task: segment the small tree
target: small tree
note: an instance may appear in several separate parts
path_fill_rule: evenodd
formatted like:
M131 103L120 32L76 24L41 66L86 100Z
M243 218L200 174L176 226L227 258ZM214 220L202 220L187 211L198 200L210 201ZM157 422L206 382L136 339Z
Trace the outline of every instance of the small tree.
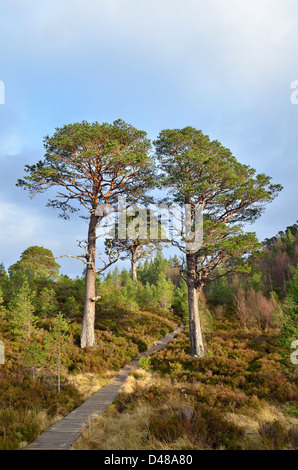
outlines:
M249 322L251 319L251 311L248 306L247 303L246 299L245 290L241 287L240 286L236 292L235 297L236 315L238 318L240 322L243 329L247 330Z
M125 215L126 221L126 238L120 238L119 233L119 219L115 229L115 233L116 237L112 239L106 239L105 244L107 253L112 249L117 250L121 254L120 259L124 260L128 258L131 263L132 280L137 281L137 262L143 259L152 257L156 251L161 249L162 229L158 222L158 220L154 213L148 209L142 208L140 215L139 208L137 205L129 209ZM150 228L151 224L156 224L158 238L155 240L150 238ZM134 215L130 215L133 211Z
M278 303L276 297L272 294L269 299L262 294L263 293L250 288L246 291L241 287L239 287L235 295L236 314L243 328L246 329L253 323L257 324L258 328L263 329L266 331L275 326L274 321L278 312Z
M47 334L45 338L45 348L48 358L57 371L57 390L60 394L61 386L61 369L66 360L65 353L70 343L71 338L68 323L60 312L54 320L53 318L52 326L50 330Z
M23 356L23 362L25 366L31 369L32 375L32 379L36 381L37 375L37 369L41 367L46 365L46 359L45 352L37 341L32 341L27 346Z
M34 314L35 310L33 304L33 300L35 293L30 292L29 284L26 280L22 286L18 289L12 298L10 302L8 307L9 311L9 322L13 332L16 336L24 339L29 340L35 329L35 326L37 319Z
M160 274L157 281L156 288L157 301L161 308L165 309L169 309L172 305L174 300L174 286L171 280L167 280L165 275L164 273L160 273Z
M174 304L173 302L174 312L179 315L180 315L185 323L188 323L188 294L187 285L186 283L183 279L180 283L179 287L176 288L174 292Z
M244 233L241 227L243 223L252 222L261 214L265 203L272 201L282 186L270 184L270 177L263 174L256 175L255 170L238 162L229 149L225 148L217 141L212 141L199 130L189 127L182 129L164 130L160 133L155 143L157 157L160 163L161 175L160 180L168 189L172 202L187 205L190 210L190 220L189 227L195 227L195 219L198 208L204 211L204 230L202 244L198 249L194 244L192 249L185 242L185 232L181 234L181 241L172 241L186 256L190 333L191 355L201 357L205 355L198 306L198 298L206 284L221 277L237 272L246 272L250 269L247 262L248 256L257 256L261 247L254 232Z

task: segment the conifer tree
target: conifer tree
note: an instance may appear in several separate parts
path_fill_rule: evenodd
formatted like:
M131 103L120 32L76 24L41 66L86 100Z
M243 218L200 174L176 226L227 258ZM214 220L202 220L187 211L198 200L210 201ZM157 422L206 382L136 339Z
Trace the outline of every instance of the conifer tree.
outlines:
M137 129L121 120L116 120L112 124L104 123L89 123L85 121L67 125L57 129L53 136L46 136L44 140L45 152L44 159L33 165L26 165L25 170L28 174L22 180L18 180L17 186L27 189L32 196L51 188L56 191L54 198L49 200L48 206L61 209L61 216L68 219L70 214L82 210L86 211L83 217L87 219L89 223L87 239L78 243L83 252L79 255L64 255L79 259L86 265L85 278L85 294L84 313L81 332L81 348L92 347L95 343L94 325L95 321L95 304L98 299L96 295L96 274L102 271L119 259L114 253L109 252L109 261L100 268L96 268L96 252L97 228L102 219L107 215L104 211L99 213L98 206L112 206L114 210L120 196L125 196L127 207L143 198L148 187L152 186L152 169L153 161L149 154L151 144L145 132Z
M188 206L190 213L190 221L186 231L180 233L180 240L171 241L186 255L187 275L191 352L193 356L204 357L205 351L201 329L198 299L205 285L220 277L237 272L247 272L250 268L247 262L249 256L257 257L261 247L254 232L243 232L242 225L251 222L261 215L265 205L273 200L282 188L270 183L271 178L263 174L257 174L254 169L237 161L229 149L225 148L217 141L213 141L201 131L191 127L182 129L162 130L155 143L156 153L160 166L160 184L168 189L167 202ZM201 246L196 246L197 232L196 227L192 245L185 238L195 226L197 210L203 211L203 237ZM218 267L222 267L223 272L219 274Z
M34 313L35 309L33 304L33 300L35 296L35 293L30 291L29 285L27 281L25 281L22 286L18 289L12 298L9 304L9 322L13 332L17 337L27 340L30 340L31 336L35 330L35 326L37 319Z
M51 329L50 327L50 332L47 333L45 340L45 349L49 360L56 370L57 378L57 392L60 393L61 389L61 371L63 364L65 364L67 358L65 354L70 343L71 338L70 333L68 322L63 316L60 311L59 314L53 319Z

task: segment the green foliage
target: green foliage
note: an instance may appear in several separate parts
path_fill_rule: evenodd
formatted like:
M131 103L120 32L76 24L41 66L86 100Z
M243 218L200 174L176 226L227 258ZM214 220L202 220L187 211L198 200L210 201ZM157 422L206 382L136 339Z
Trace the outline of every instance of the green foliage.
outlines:
M233 303L233 299L232 290L227 277L220 277L212 282L212 283L208 285L208 302L215 306L218 305L231 306ZM219 269L219 275L221 272Z
M213 317L210 311L207 307L205 299L200 299L199 302L199 310L201 321L201 326L203 333L206 333L212 331L214 323L213 321Z
M26 280L23 284L16 292L13 296L9 304L9 324L14 335L17 337L25 339L29 339L33 333L37 319L34 315L33 297L35 297L35 293L30 291L29 285Z
M53 364L57 371L57 390L59 394L60 392L61 370L61 366L66 363L67 359L68 359L66 353L71 339L70 335L68 322L60 312L52 321L52 325L49 332L47 332L45 339L45 348L47 355L48 360Z
M142 266L139 266L139 280L144 284L148 283L152 285L152 284L156 285L158 281L159 276L164 273L169 265L169 262L160 252L154 259L149 261L147 259Z
M144 266L140 266L138 280L132 281L128 273L123 270L120 274L117 268L111 273L110 271L98 289L98 292L101 297L99 304L102 308L107 308L130 312L139 308L155 311L158 309L167 311L171 309L174 301L175 289L171 280L167 278L164 272L168 265L168 263L162 256L158 255L154 260L149 263L144 262ZM148 278L155 282L149 284ZM160 267L157 269L158 275L155 270L156 266Z
M39 315L43 318L46 318L51 316L56 313L59 309L59 306L56 298L56 294L54 289L52 288L44 287L40 292L37 298L37 302Z
M3 295L3 293L1 287L0 288L0 320L3 320L5 318L6 314L6 310L4 306L3 305L4 300Z
M167 280L165 275L164 273L160 273L157 280L156 287L156 298L158 303L162 309L168 310L172 305L174 297L174 286L171 280Z
M298 339L298 266L294 267L290 267L290 272L292 277L290 281L287 286L287 293L286 298L284 303L285 315L284 322L281 333L281 344L290 349L292 342Z
M139 367L147 371L151 368L150 367L151 361L150 356L144 357L143 355L139 361Z
M260 291L262 287L262 272L258 271L254 271L256 272L252 272L248 279L248 285L256 291Z
M152 241L150 231L153 223L158 224L158 221L154 214L148 208L145 214L135 211L137 214L131 214L131 210L129 208L125 216L127 235L125 239L119 238L119 224L120 218L116 223L116 227L113 228L112 236L116 238L110 239L105 239L105 249L107 256L112 251L117 252L119 255L121 260L129 259L131 261L132 279L135 281L137 277L137 263L144 258L151 258L157 250L161 250L161 230L159 224L158 239Z
M46 365L47 363L45 351L43 350L42 346L39 342L35 341L31 341L27 346L23 356L23 364L27 367L31 369L32 375L32 379L36 381L37 375L37 369Z
M283 187L279 185L274 185L269 182L271 178L263 174L257 174L254 169L237 161L229 149L225 148L217 141L212 141L198 129L187 127L182 129L162 130L154 143L161 170L160 185L167 187L170 196L174 202L191 204L193 210L200 205L204 204L204 226L202 246L196 252L197 276L198 281L201 285L216 279L221 276L235 272L248 272L250 268L247 261L249 256L258 258L261 246L256 237L255 233L250 232L244 233L241 228L242 222L253 222L262 212L264 203L272 201ZM179 247L185 250L185 244L182 240ZM217 272L220 267L222 272Z
M69 296L71 297L67 297L67 298L64 305L64 310L65 316L67 316L69 318L75 318L80 313L80 309L78 304L74 296Z
M178 288L175 289L174 296L174 301L173 305L174 311L177 314L182 317L184 323L187 324L189 316L188 315L188 290L186 282L182 280Z
M3 294L6 291L7 287L8 276L3 263L0 263L0 288L2 291Z
M292 225L294 226L289 227L283 232L279 232L278 235L264 241L264 252L266 255L257 267L263 273L263 287L265 291L267 295L270 291L275 291L278 295L280 299L284 299L287 289L287 283L291 277L290 266L296 266L298 260L297 256L298 242L298 235L297 224Z
M17 186L27 189L32 196L54 186L57 190L56 198L49 201L48 205L60 209L62 217L68 218L69 214L81 209L79 204L83 202L85 209L95 209L100 202L108 202L102 195L102 191L106 191L106 183L113 189L108 201L110 203L115 202L119 188L127 194L132 190L134 198L143 193L144 188L152 179L151 169L152 162L148 154L151 146L150 142L146 137L146 132L137 129L121 120L116 120L112 124L95 122L91 123L84 121L80 123L69 124L57 129L53 136L44 137L45 157L34 165L26 165L25 170L29 175L18 181ZM86 171L88 166L95 168L97 173ZM98 180L104 181L104 187L98 184ZM95 189L91 192L87 191L91 187ZM65 197L61 197L61 188ZM136 178L138 183L134 184Z
M20 261L16 263L9 268L9 273L11 277L19 272L23 272L27 276L33 275L31 276L47 277L53 279L57 279L58 277L60 265L55 261L53 254L50 250L43 247L35 246L31 246L22 253Z

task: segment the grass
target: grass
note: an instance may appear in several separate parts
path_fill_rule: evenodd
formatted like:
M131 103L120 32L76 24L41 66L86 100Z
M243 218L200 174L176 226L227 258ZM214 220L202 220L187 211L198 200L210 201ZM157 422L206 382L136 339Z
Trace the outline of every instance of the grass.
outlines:
M86 429L74 448L83 449L175 450L222 449L271 450L298 449L297 380L297 369L284 359L285 351L280 350L277 331L265 333L256 330L245 332L232 325L217 323L213 332L207 335L208 352L204 359L194 359L189 354L189 340L187 331L183 332L163 350L154 354L145 370L140 369L131 374L119 398Z

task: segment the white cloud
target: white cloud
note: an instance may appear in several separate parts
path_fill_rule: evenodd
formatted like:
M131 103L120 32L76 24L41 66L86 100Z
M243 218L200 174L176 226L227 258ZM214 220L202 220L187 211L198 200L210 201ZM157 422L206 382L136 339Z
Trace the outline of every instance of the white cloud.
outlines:
M49 209L36 211L36 209L32 210L24 205L0 201L0 235L1 257L0 262L4 262L5 266L8 267L19 259L22 252L30 246L43 246L53 251L55 256L60 256L63 254L78 254L78 249L76 246L76 239L84 239L86 235L86 227L84 223L78 223L77 221L67 222L57 218L57 214L50 214ZM59 260L59 263L69 272L76 273L82 271L82 263L76 262L76 260Z
M105 73L105 66L100 70L100 64L108 60L118 63L120 70L135 65L157 70L167 75L170 80L177 80L181 86L198 96L202 96L202 90L218 93L225 87L243 89L245 93L249 87L263 90L286 75L293 75L293 61L297 49L298 5L292 0L106 0L67 0L39 2L35 0L26 3L15 0L4 11L6 39L19 46L13 50L35 63L55 64L59 75L59 67L67 62L73 66L75 75L81 73L86 59L92 58L90 73Z
M60 243L52 239L53 238L48 239L47 234L50 220L42 216L42 214L23 206L12 203L0 201L0 246L5 250L12 250L21 243L25 248L31 245L38 244L37 241L46 243L50 242L53 247L59 247Z

